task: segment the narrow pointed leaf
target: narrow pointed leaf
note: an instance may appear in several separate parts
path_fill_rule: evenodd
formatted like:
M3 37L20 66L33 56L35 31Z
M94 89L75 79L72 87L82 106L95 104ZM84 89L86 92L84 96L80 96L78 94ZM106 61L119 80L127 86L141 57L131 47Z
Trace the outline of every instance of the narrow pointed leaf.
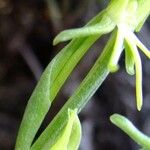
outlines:
M150 139L149 137L145 135L141 132L133 125L131 121L130 121L126 118L124 116L117 114L115 114L110 117L111 122L122 130L129 136L137 143L141 146L144 147L144 150L149 149L150 149Z
M44 72L38 84L28 102L23 118L19 131L17 138L15 150L29 150L33 141L34 138L43 120L59 90L74 68L89 48L100 36L101 35L98 36L94 36L83 38L76 39L74 40L69 44L53 59ZM102 12L95 17L89 23L89 25L98 23L102 18L103 12Z
M108 61L110 57L112 49L114 42L115 36L113 36L117 33L113 33L113 35L107 44L102 54L96 62L95 64L87 76L83 81L79 87L67 102L61 110L55 117L54 119L45 130L33 145L31 148L31 150L47 150L46 148L51 146L53 145L55 141L57 136L58 136L60 131L64 128L64 124L66 123L67 113L68 108L73 109L78 109L78 114L81 110L90 99L94 93L95 93L98 88L106 78L109 72L109 71L106 66L108 65Z

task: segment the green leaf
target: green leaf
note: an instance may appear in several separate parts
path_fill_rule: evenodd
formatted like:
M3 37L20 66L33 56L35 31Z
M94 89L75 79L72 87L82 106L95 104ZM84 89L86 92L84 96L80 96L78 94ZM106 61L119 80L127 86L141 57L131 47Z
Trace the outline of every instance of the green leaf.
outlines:
M68 119L67 124L63 130L61 134L60 132L58 139L54 145L49 149L51 150L77 150L79 146L81 138L81 127L80 122L77 115L77 110L72 110L68 109Z
M94 36L76 39L71 42L64 48L61 51L51 62L46 69L41 77L41 78L33 93L30 98L25 111L21 125L19 131L17 138L15 150L29 150L33 141L34 138L38 130L54 99L62 86L74 68L93 43L101 36L99 34L98 36ZM103 12L101 12L88 23L90 25L95 24L101 20L103 15Z
M56 141L56 139L64 127L67 121L67 112L68 108L73 109L78 109L78 114L81 110L90 99L96 91L98 88L106 78L109 72L109 71L106 66L108 65L108 61L110 57L111 53L114 44L115 34L117 33L113 33L113 35L110 39L105 48L102 54L96 62L92 69L91 70L83 81L79 87L74 93L71 97L66 103L58 114L56 115L54 119L45 130L33 145L31 148L31 150L47 150L47 147L51 147Z
M145 148L143 149L150 149L150 139L149 137L145 135L136 128L128 119L123 116L118 114L115 114L110 117L111 122L122 130L129 136L137 143L141 146Z

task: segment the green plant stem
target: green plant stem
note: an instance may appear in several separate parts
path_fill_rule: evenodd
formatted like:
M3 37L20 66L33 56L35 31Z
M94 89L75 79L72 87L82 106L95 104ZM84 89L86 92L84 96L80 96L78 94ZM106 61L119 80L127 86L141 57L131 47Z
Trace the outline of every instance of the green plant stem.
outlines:
M95 92L102 83L105 80L109 73L109 71L107 67L108 61L110 58L111 53L113 46L114 32L113 35L109 41L102 54L96 62L95 64L89 73L83 81L79 87L75 92L72 97L68 100L64 106L60 111L55 117L54 119L37 140L31 148L31 150L46 150L52 146L56 140L57 137L62 130L67 120L67 112L68 108L73 109L77 109L79 113L85 105L90 99Z

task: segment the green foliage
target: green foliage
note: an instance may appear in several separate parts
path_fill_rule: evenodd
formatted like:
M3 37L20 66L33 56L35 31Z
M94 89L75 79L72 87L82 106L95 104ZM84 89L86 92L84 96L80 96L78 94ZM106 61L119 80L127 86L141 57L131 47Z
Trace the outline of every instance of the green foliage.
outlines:
M108 75L109 71L106 66L110 57L113 44L113 39L115 36L115 32L112 37L110 39L105 48L103 53L96 62L92 69L91 70L82 82L80 86L78 88L70 98L60 111L55 117L53 121L52 121L41 135L33 145L31 148L31 150L40 150L45 148L45 150L47 146L50 147L52 146L58 136L59 136L59 132L64 128L65 124L67 121L67 109L69 108L75 110L73 109L77 109L78 113L81 111L81 110L90 99L92 96Z
M125 59L127 73L131 75L136 74L136 91L137 109L141 110L143 98L142 93L142 68L140 56L137 47L139 47L143 52L146 55L150 58L150 53L144 45L139 40L133 32L135 30L139 31L141 27L150 13L150 7L149 9L150 1L148 0L112 0L106 9L101 12L95 17L85 26L81 28L66 30L60 33L54 40L54 45L64 41L71 40L71 42L58 53L50 63L44 72L27 105L17 138L16 146L16 150L48 150L50 149L55 150L61 148L68 150L72 148L77 149L80 141L80 124L77 115L94 94L98 88L106 78L110 72L115 72L119 67L118 62L123 49L125 49L126 61ZM43 120L55 98L60 89L72 71L87 51L94 43L98 39L103 35L112 32L111 36L102 53L88 74L77 89L48 126L33 144L32 143L37 132ZM73 130L77 131L77 134L73 134ZM120 127L118 122L115 123ZM148 147L141 145L145 148Z

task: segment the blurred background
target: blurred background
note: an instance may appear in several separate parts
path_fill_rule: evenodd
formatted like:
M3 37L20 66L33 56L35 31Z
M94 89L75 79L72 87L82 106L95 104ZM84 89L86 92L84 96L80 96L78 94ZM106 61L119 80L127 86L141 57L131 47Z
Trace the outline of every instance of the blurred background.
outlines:
M75 28L83 26L88 20L94 16L107 5L108 1L106 0L0 0L0 150L13 150L19 126L28 100L41 74L50 61L61 49L66 44L60 44L54 47L52 46L52 42L55 36L61 31L68 28ZM114 113L119 113L124 115L131 119L138 128L148 135L150 135L150 83L150 61L142 54L141 54L143 65L143 82L144 106L141 112L137 112L135 105L135 80L133 76L129 76L125 71L124 66L124 55L123 53L120 63L120 70L114 74L110 74L91 100L86 106L80 115L80 120L82 121L83 135L81 143L80 150L137 150L139 147L133 142L120 130L110 123L109 116ZM46 118L38 134L42 131L77 87L85 76L101 52L109 36L105 36L93 46L76 68L63 87L57 97L56 100ZM150 22L147 21L140 33L138 35L145 45L150 48L149 42L150 38Z

